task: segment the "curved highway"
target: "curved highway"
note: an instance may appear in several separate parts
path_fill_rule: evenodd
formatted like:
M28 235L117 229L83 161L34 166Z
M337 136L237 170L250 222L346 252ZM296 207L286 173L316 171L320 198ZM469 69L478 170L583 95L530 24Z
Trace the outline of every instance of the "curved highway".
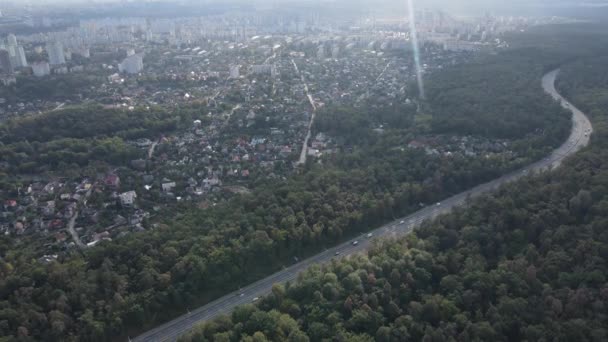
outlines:
M254 283L236 292L231 293L195 310L147 332L132 340L139 342L174 341L181 335L191 330L194 325L222 314L230 313L236 306L251 302L270 292L273 284L296 279L297 275L313 264L327 262L336 257L343 257L366 250L370 246L372 238L396 236L406 234L422 222L448 212L454 208L464 204L468 198L475 197L493 190L506 183L514 181L529 173L552 169L560 165L564 158L573 154L588 144L592 129L591 124L587 117L559 94L556 90L554 84L559 70L555 70L543 76L542 83L543 89L564 107L573 113L572 119L573 123L569 139L546 158L517 171L510 173L490 182L483 184L428 207L422 209L404 218L395 221L377 229L359 238L348 241L289 267Z

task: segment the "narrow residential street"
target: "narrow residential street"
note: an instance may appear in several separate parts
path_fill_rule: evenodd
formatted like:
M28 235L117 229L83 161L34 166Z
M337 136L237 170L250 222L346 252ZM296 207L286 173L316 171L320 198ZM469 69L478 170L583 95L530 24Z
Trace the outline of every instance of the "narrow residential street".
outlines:
M158 139L157 141L153 142L148 151L148 159L151 159L154 153L155 149L159 142L158 143Z
M305 164L307 160L308 150L308 143L311 137L311 130L315 120L316 116L317 108L313 98L310 94L308 85L305 80L303 75L301 75L297 66L294 60L292 58L292 63L296 71L300 76L302 83L304 87L307 98L311 106L312 110L311 117L310 121L308 125L307 134L304 140L302 148L298 162L299 166Z
M71 235L74 242L78 247L82 249L86 248L86 245L81 241L79 236L75 229L75 224L79 214L79 210L80 210L82 205L86 205L86 201L90 196L94 187L93 184L88 190L84 197L80 199L80 200L77 204L76 209L74 213L70 219L67 228Z

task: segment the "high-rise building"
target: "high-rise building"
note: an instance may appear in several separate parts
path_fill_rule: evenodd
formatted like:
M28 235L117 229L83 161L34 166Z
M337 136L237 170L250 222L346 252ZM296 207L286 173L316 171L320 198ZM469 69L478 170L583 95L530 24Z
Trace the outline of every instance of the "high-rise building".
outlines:
M277 76L278 72L276 66L272 64L263 64L261 65L251 65L250 68L250 72L253 74L268 74L273 77Z
M21 67L22 62L22 58L20 52L19 46L15 45L9 45L8 48L13 66L15 68Z
M37 62L32 64L32 66L33 74L37 77L42 77L50 74L50 72L51 72L49 63L45 61L41 62Z
M336 59L339 58L340 54L340 47L338 45L334 45L332 48L332 58Z
M90 53L90 49L88 48L82 48L79 52L80 55L85 58L90 58L91 54Z
M49 64L52 65L58 65L65 64L65 57L62 44L58 42L53 42L55 43L48 43L46 47L47 52L49 56Z
M142 71L144 66L143 63L143 58L141 54L136 54L128 57L123 60L123 62L118 65L120 72L125 72L131 74L136 74Z
M9 34L7 38L8 45L14 45L14 46L18 45L16 37L14 34Z
M29 65L28 64L25 52L23 46L18 46L15 50L15 58L14 56L15 62L15 66L20 67L26 67Z
M238 65L234 65L236 66L230 66L230 78L232 79L236 79L240 77L240 66Z
M1 83L5 86L9 86L13 84L16 84L16 77L13 75L4 75L0 76L0 83Z
M7 38L7 46L5 47L9 54L13 68L27 67L27 62L25 53L23 47L19 46L17 40L16 36L13 34L9 34Z
M1 67L3 73L7 74L11 74L14 72L13 67L11 60L9 51L4 49L0 49L0 69Z
M90 49L85 47L81 47L73 50L73 53L77 54L83 57L84 58L90 58Z
M320 45L317 50L317 58L320 59L325 59L325 47L322 45Z

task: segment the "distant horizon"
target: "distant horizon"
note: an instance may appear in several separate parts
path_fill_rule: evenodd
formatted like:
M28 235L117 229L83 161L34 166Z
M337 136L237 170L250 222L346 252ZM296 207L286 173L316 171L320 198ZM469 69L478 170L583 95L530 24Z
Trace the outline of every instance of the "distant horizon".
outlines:
M170 0L159 1L137 0L126 1L122 0L31 0L26 2L20 1L7 2L0 7L0 11L5 15L18 14L22 9L30 13L43 12L50 10L55 13L63 11L62 6L68 12L101 6L112 9L115 4L117 10L123 7L132 7L141 5L147 7L165 7L174 4L178 7L192 7L203 9L207 6L218 6L227 8L233 5L247 5L262 9L289 9L293 6L318 6L322 8L331 8L338 11L342 10L351 12L366 11L377 13L389 13L399 15L407 15L406 2L402 0L297 0L202 0L198 1ZM608 0L588 0L581 3L574 0L551 1L545 0L515 0L508 3L496 0L413 0L416 8L440 9L454 15L462 16L479 15L485 13L508 15L562 15L566 16L587 15L593 16L595 10L608 8ZM190 13L195 16L200 13ZM135 16L147 16L145 14Z
M49 5L86 4L84 5L107 4L142 4L167 3L201 5L212 4L239 4L239 3L251 5L280 5L305 4L330 5L343 4L351 6L371 6L375 8L382 7L405 7L405 1L399 0L289 0L214 0L201 0L197 1L175 0L162 0L158 1L140 0L65 0L33 0L25 1L16 0L7 2L4 4L19 5L24 6ZM431 6L447 6L448 8L465 7L470 8L474 7L483 8L490 8L496 6L499 8L516 6L531 7L603 7L608 6L608 0L587 0L581 3L575 0L563 0L559 1L541 0L515 0L506 4L502 1L496 0L427 0L425 1L415 1L415 5L424 7Z

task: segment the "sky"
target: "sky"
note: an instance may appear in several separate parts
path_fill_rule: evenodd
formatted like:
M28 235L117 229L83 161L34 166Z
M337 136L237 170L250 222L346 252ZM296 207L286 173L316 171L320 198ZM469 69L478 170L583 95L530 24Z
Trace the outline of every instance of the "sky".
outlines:
M478 14L488 12L495 12L503 14L550 14L557 9L562 9L576 7L585 7L601 5L608 6L608 0L414 0L414 7L419 8L438 8L454 14ZM188 3L199 6L211 3L221 4L230 3L241 3L249 5L254 4L265 7L269 6L278 7L288 7L295 3L321 7L328 6L349 9L369 10L379 12L389 12L393 11L404 12L407 4L407 0L4 0L0 0L0 10L4 1L12 1L20 5L24 4L39 5L44 5L62 3L78 3L82 4L101 3L124 3L163 2Z
M509 1L501 0L416 0L415 2L422 6L431 5L436 5L452 7L476 7L480 6L485 7L493 7L497 6L501 7L514 6L532 6L540 4L553 6L567 4L588 4L599 3L608 4L608 0L507 0ZM407 2L404 0L189 0L194 3L208 3L241 2L249 4L252 3L269 3L276 4L303 3L323 4L332 3L344 3L353 6L392 6ZM161 0L25 0L20 2L33 4L56 3L61 2L65 3L70 2L100 3L107 2L155 2ZM165 0L162 2L188 2L185 0ZM0 7L1 5L3 1L0 1Z

